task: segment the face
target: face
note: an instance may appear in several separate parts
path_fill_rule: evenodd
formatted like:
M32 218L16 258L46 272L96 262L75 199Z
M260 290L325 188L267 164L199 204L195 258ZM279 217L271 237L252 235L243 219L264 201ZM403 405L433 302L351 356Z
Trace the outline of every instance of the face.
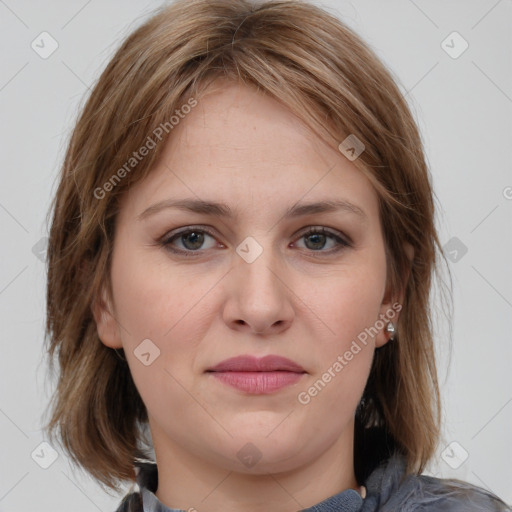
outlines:
M376 192L366 177L344 156L311 133L287 108L252 88L227 83L210 90L175 128L158 164L146 179L127 192L117 219L111 273L113 298L94 308L100 339L110 347L123 347L135 383L146 406L156 454L168 448L229 470L263 473L290 470L309 463L326 451L347 449L352 440L354 413L367 380L375 347L387 343L384 316L390 314L394 302L386 292L386 259ZM262 371L207 371L223 361L244 354L258 358L274 355L290 359L303 370L272 367ZM301 206L329 202L335 209ZM245 455L261 457L256 465L247 464Z

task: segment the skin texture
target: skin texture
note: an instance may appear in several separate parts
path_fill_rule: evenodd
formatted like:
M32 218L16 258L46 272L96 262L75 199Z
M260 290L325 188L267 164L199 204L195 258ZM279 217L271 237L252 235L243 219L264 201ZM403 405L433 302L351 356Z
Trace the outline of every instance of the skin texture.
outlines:
M388 297L386 290L386 257L375 189L355 165L308 130L287 108L252 87L226 83L212 89L174 129L162 157L147 179L133 187L125 196L117 220L111 273L113 297L99 301L93 308L100 338L107 347L124 348L135 384L147 408L159 473L158 498L169 507L203 511L295 511L315 504L347 488L358 488L353 469L353 416L368 377L374 350L389 340L383 328L305 405L297 400L299 393L307 390L347 351L360 332L371 326L402 297ZM277 354L294 360L307 371L299 382L268 395L248 394L224 384L204 370L224 360L244 353L259 356ZM139 221L138 215L162 200L187 198L221 202L229 206L235 215L231 220L167 207ZM297 203L344 199L364 210L365 218L345 210L284 219L285 210ZM210 228L215 236L205 234L203 245L190 237L176 237L171 247L194 253L191 257L172 253L158 241L182 227ZM264 250L251 264L241 258L235 249L250 235ZM160 355L146 367L133 352L147 338L160 350ZM351 243L345 248L330 237L303 236L309 226L326 227ZM241 450L262 457L250 468L236 454Z

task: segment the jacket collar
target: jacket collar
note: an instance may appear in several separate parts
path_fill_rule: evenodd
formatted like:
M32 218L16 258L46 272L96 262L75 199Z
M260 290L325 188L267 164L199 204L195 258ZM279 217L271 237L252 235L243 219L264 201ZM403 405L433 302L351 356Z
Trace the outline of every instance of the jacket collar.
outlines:
M155 494L158 487L158 473L156 463L148 461L137 463L137 483L139 487L143 505L143 512L187 512L180 509L170 508L161 503ZM313 506L306 509L301 509L301 512L360 512L363 504L363 499L359 493L352 489L348 489L338 494L332 496Z

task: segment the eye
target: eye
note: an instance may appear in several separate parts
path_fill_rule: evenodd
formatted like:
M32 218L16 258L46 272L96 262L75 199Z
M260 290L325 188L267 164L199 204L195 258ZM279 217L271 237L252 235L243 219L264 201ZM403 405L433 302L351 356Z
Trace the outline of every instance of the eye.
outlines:
M174 233L172 232L163 238L159 243L167 250L174 253L187 256L194 256L199 255L201 251L214 248L216 240L214 234L204 227L195 227L191 226ZM339 233L320 226L321 227L309 227L308 230L300 235L299 240L306 239L305 248L313 252L317 252L325 254L331 254L339 251L347 247L351 247L351 243L343 238ZM209 238L213 240L208 246L204 246L205 242ZM328 242L332 246L327 250L323 250ZM225 247L221 243L220 247ZM293 244L301 248L297 244Z
M305 247L315 252L331 253L336 252L346 247L350 247L352 245L348 241L341 237L339 233L331 231L323 227L310 227L307 231L300 236L300 239L306 239ZM328 241L331 245L330 250L322 251L325 247Z
M186 256L193 255L194 252L198 253L200 249L207 249L215 247L215 242L208 247L202 247L205 242L205 238L210 238L214 239L214 236L207 230L203 228L198 228L190 227L186 229L165 237L161 242L162 245L171 252L188 255ZM181 247L175 248L175 242L181 243Z

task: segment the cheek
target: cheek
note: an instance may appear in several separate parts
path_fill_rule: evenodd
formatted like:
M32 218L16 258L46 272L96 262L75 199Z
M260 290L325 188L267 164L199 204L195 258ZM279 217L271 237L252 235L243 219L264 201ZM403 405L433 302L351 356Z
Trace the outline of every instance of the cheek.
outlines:
M120 248L113 258L112 277L116 306L116 314L125 353L131 368L134 381L142 386L148 385L151 380L159 390L169 385L169 375L165 372L167 368L179 381L189 378L187 374L194 366L200 344L211 318L218 310L219 304L213 304L215 285L219 280L217 275L197 275L174 268L169 265L142 255L137 256L136 251L130 251L134 256L125 258L120 255L131 253ZM141 353L151 352L146 358L152 359L153 353L158 355L150 366L144 366L138 358L144 342L149 349Z
M299 293L304 305L318 318L317 323L327 335L318 337L318 341L327 347L341 349L348 344L367 328L374 325L378 317L384 292L385 276L380 271L379 267L360 270L353 268L347 269L322 280L322 286L307 286L306 282Z
M196 277L177 268L173 268L161 258L151 257L143 253L138 254L134 249L124 251L121 244L114 256L112 266L112 278L116 304L116 313L126 332L122 333L123 342L136 343L145 338L154 339L156 343L162 342L175 332L187 318L196 314L195 304L200 304L211 284L213 278L206 276ZM122 257L128 253L129 257Z
M197 352L201 333L204 328L205 310L212 307L205 294L212 285L208 279L193 280L174 270L172 276L168 267L135 257L114 257L112 269L112 282L115 296L116 313L124 350L133 380L149 413L162 415L161 421L169 421L167 416L169 410L185 411L194 403L182 386L187 380ZM124 254L120 246L118 255Z
M345 295L338 294L336 298L324 304L323 315L318 314L335 334L315 337L314 357L315 361L314 370L301 388L297 390L296 399L299 407L308 418L312 419L312 427L322 429L325 439L333 441L352 418L365 387L370 371L375 347L370 337L363 343L358 338L367 326L372 324L373 316L359 289ZM330 422L325 422L326 415L330 418ZM376 301L373 310L378 308Z
M309 335L315 340L312 357L315 361L315 373L309 381L308 386L301 389L302 395L298 397L299 403L318 409L318 415L327 408L336 412L340 421L354 410L362 394L370 371L374 350L374 342L370 333L378 320L385 282L382 263L368 266L361 271L354 268L349 269L324 281L323 287L307 288L302 289L305 304L315 314L310 316L317 329Z

